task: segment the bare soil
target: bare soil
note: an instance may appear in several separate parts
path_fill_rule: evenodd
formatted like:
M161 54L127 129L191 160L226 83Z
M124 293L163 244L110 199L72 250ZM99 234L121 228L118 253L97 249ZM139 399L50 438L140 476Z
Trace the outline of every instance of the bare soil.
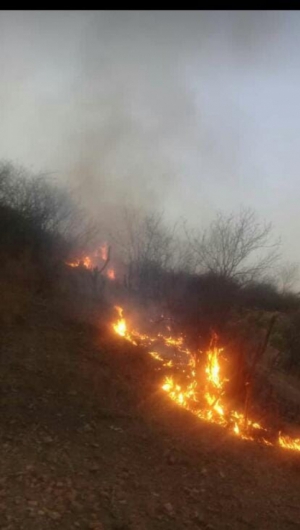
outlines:
M84 529L105 530L133 530L232 529L291 530L300 528L300 454L276 448L263 447L231 437L223 429L203 423L177 407L158 389L162 373L155 370L156 363L151 357L110 335L106 328L68 320L46 303L34 306L24 321L0 329L0 530Z

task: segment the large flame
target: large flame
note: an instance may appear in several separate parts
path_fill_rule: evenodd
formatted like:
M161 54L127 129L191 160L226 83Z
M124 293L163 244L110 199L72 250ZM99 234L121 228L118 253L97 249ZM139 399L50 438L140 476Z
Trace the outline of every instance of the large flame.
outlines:
M113 324L113 328L116 333L122 337L129 339L129 336L127 332L127 327L125 319L123 317L123 310L121 307L117 306L115 306L116 311L118 312L119 318L116 323Z
M223 349L217 346L216 337L213 337L210 347L206 353L206 361L204 369L197 373L195 357L189 349L185 346L183 337L167 337L161 333L151 337L134 330L129 330L121 307L115 306L120 318L112 325L114 332L135 345L140 344L148 348L152 347L147 351L151 356L166 367L174 367L185 376L186 384L176 382L174 375L166 376L161 388L168 394L169 398L201 419L212 423L216 423L226 428L235 435L248 440L259 439L264 445L278 445L283 448L300 451L300 438L295 439L278 432L277 442L273 440L270 432L256 421L249 418L248 414L233 409L226 397L226 386L228 379L224 376L222 368ZM173 359L165 359L163 355L152 349L153 343L162 344L173 349L174 354ZM185 355L185 362L182 361Z

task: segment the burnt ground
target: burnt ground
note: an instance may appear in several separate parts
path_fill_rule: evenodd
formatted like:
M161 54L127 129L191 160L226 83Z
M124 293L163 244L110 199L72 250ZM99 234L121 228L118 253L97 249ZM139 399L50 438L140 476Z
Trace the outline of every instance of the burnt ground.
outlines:
M300 454L241 441L228 435L223 429L202 423L174 405L159 390L160 372L155 371L156 363L150 356L111 336L103 328L68 320L45 304L34 306L23 322L1 329L0 412L0 530L86 529L103 530L233 529L290 530L300 528Z

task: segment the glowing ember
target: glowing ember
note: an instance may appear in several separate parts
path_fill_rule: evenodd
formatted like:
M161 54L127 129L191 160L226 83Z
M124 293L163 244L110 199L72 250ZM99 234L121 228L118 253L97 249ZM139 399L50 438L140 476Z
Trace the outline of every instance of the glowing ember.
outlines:
M93 264L92 260L89 256L85 256L79 259L80 258L78 258L71 262L65 262L66 264L67 265L71 267L77 267L81 266L87 269L91 269L93 268Z
M93 267L91 258L89 256L85 256L83 259L83 264L85 268L90 269Z
M163 366L167 366L169 367L173 366L173 362L172 360L166 361L163 358L160 354L154 351L150 351L149 354L155 359L163 363Z
M107 277L111 280L115 280L115 278L116 278L114 269L108 269L107 273Z
M112 326L115 332L135 345L140 344L147 347L154 343L160 343L175 349L176 354L185 355L185 364L179 361L175 365L185 376L187 382L185 385L177 383L172 376L166 377L161 387L168 395L171 400L192 413L202 420L220 425L227 428L232 434L244 439L253 440L259 437L260 441L266 445L275 445L268 439L270 435L267 430L258 423L248 418L242 413L232 409L226 398L226 385L227 381L222 372L222 348L216 347L216 336L206 355L206 362L205 367L200 374L196 373L195 357L185 345L183 337L165 337L162 333L152 338L135 330L129 331L121 307L116 306L119 318ZM278 437L278 445L283 448L300 451L300 439L294 439L279 432ZM175 361L165 360L161 354L151 349L147 352L165 367L172 367Z
M163 362L163 359L160 354L154 351L149 352L150 355L157 360Z
M80 265L80 261L81 260L77 259L72 262L66 262L66 266L67 265L71 267L78 267Z

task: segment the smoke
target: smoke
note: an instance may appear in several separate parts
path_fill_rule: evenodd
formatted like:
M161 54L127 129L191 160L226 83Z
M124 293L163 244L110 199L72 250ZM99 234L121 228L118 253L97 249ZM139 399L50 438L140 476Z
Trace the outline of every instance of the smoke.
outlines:
M3 74L12 90L1 89L6 111L3 122L7 124L2 151L18 161L36 168L41 167L71 182L90 209L100 215L127 202L147 208L163 205L179 174L171 150L174 139L187 131L192 110L186 89L180 77L172 51L158 45L152 32L157 16L144 17L138 13L51 13L7 13L2 21L2 42L5 49L10 50L11 60L5 61L6 68ZM137 23L139 30L137 35L131 34ZM16 134L23 139L17 147Z
M289 218L296 218L296 199L291 212L282 202L288 199L297 180L298 148L289 138L297 133L298 113L295 107L300 80L298 74L299 14L284 12L202 12L76 11L20 12L2 12L0 23L1 108L0 157L25 165L28 169L48 171L58 180L69 182L91 213L102 223L111 225L123 205L146 210L163 209L171 221L182 215L195 224L204 224L214 216L216 209L233 210L243 205L253 207L265 218L275 220L281 232L290 237Z

